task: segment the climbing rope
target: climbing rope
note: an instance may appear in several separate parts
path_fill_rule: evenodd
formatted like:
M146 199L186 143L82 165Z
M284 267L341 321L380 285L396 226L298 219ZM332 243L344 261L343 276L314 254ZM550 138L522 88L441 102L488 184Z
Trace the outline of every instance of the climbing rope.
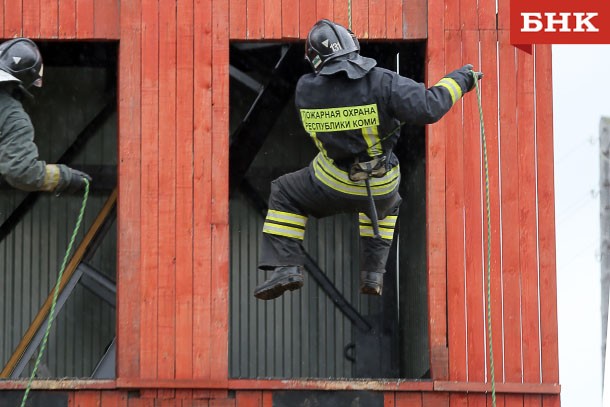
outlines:
M55 286L53 296L52 303L47 323L45 332L34 367L30 375L24 395L21 403L21 407L25 406L31 387L32 383L37 371L47 344L48 338L54 317L59 290L63 274L77 234L83 219L89 193L89 181L85 179L85 190L79 214L71 237L66 251L63 260Z
M474 79L476 90L480 123L480 129L482 145L484 166L485 186L485 197L487 228L487 248L486 271L487 319L487 328L490 366L490 375L492 399L492 406L496 407L495 373L493 347L492 332L491 299L491 230L490 207L489 176L489 170L486 141L483 116L481 96L478 80L477 73L471 70Z

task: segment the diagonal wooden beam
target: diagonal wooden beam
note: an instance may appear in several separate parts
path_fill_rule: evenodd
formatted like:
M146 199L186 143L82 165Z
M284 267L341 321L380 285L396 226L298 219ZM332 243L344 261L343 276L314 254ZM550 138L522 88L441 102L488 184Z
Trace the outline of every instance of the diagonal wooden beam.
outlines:
M60 293L66 286L87 252L88 249L98 234L103 228L106 218L112 214L117 200L117 190L115 189L109 197L81 242L75 251L71 259L67 265L61 280L59 288ZM35 335L49 315L52 304L54 288L50 293L36 316L4 368L0 374L0 378L9 378L16 365L17 365L29 344Z

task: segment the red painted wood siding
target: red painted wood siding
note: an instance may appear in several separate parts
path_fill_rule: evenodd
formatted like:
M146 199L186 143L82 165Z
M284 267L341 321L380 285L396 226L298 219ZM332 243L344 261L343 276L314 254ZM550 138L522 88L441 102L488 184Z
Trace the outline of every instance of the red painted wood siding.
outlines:
M488 156L490 209L492 225L492 272L491 294L493 343L496 383L558 383L557 334L552 125L551 46L536 46L532 56L517 50L509 44L508 1L500 1L497 31L494 2L428 0L428 14L442 17L429 21L427 73L428 85L432 85L445 73L470 62L486 74L481 84ZM432 375L434 379L461 382L490 382L489 359L487 352L486 280L487 227L484 218L485 180L476 93L472 91L439 123L428 127L427 144L427 179L429 296ZM559 405L559 397L534 395L530 396L502 395L499 400L504 405ZM448 405L485 405L485 400L472 399L465 394L451 393Z
M119 206L119 246L118 373L120 377L156 380L197 379L219 382L227 381L228 259L228 45L228 6L225 2L163 1L142 0L122 3L121 13L120 130L119 169L121 176ZM145 391L147 397L192 397L193 391Z
M272 406L272 390L244 389L228 380L228 126L229 40L271 40L304 39L311 25L319 18L331 18L347 26L350 14L355 33L365 39L428 39L427 80L430 86L450 70L470 62L486 73L481 85L489 162L492 231L492 275L491 298L496 380L500 389L510 389L498 394L498 406L558 406L558 366L554 214L551 65L551 47L537 45L531 57L509 45L508 0L500 0L497 30L494 1L460 0L352 0L351 13L345 0L129 0L6 0L0 3L0 28L5 38L23 35L43 39L120 39L119 93L118 330L118 374L120 383L142 384L140 397L128 397L125 390L70 391L71 405L167 406ZM485 262L486 247L483 166L475 92L469 94L440 122L427 128L427 195L430 335L432 380L426 390L385 390L385 406L438 406L489 405L489 361L487 356ZM237 389L235 398L227 398L229 389Z
M118 40L121 31L119 14L120 0L4 0L0 6L0 32L3 38L10 38L22 36L34 39L81 39Z
M312 25L319 19L327 18L349 27L349 15L348 0L230 0L230 20L229 33L231 40L253 40L304 39ZM351 0L351 15L352 29L361 39L425 39L427 35L427 15L426 0Z

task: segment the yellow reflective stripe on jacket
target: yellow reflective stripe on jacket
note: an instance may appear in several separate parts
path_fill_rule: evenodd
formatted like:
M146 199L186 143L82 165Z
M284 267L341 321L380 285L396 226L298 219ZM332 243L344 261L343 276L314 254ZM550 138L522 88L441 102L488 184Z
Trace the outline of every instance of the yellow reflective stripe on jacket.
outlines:
M49 192L54 191L59 183L60 179L60 170L58 166L54 164L46 164L45 169L45 174L42 186L40 190Z
M265 222L263 229L263 233L271 234L281 236L293 238L303 240L305 231L304 229L281 225L273 223L269 223Z
M450 93L452 99L452 103L454 103L462 97L462 91L458 83L453 79L445 77L440 80L435 86L440 86L446 88Z
M270 220L285 223L296 225L304 228L306 225L307 217L297 214L286 212L274 210L269 210L266 217L266 221Z
M367 152L370 157L374 157L383 154L383 152L378 133L378 126L368 127L362 129L363 137L368 147Z
M348 173L338 168L328 159L323 154L319 153L313 160L313 167L316 178L321 182L330 188L340 192L352 195L367 196L366 187L364 181L353 182L349 178ZM379 196L388 194L392 192L397 188L400 181L400 170L398 165L389 171L381 178L371 178L370 182L372 194Z
M378 109L376 104L371 104L367 105L353 106L321 109L300 109L301 118L304 128L308 133L342 131L360 129L379 125Z

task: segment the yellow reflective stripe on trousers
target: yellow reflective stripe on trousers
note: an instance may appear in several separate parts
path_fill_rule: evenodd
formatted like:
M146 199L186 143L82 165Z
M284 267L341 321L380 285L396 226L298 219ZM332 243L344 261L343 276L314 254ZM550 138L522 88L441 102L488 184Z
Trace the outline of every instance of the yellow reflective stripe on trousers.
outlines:
M379 226L390 228L394 228L398 217L394 215L390 215L392 216L387 216L383 219L378 221ZM365 214L363 213L359 213L359 223L362 224L367 225L371 225L372 223L371 219Z
M291 224L303 227L303 229L306 225L307 217L297 214L286 212L274 210L269 210L266 217L266 220L272 220L278 222Z
M340 192L352 195L366 196L367 193L364 181L354 182L349 179L348 173L334 166L334 164L320 153L314 158L313 165L314 171L316 178L330 188ZM372 194L379 196L388 194L392 192L397 188L400 181L400 170L398 165L389 171L382 178L371 178L370 182Z
M460 87L458 83L453 79L445 77L443 78L436 84L433 86L440 86L446 88L450 93L452 100L453 104L462 97L462 92Z
M296 228L277 224L265 222L263 229L263 233L293 238L303 240L305 231L304 229Z
M359 235L362 237L373 237L374 235L373 229L372 226L366 226L360 225L360 231ZM394 229L388 229L380 227L379 230L380 237L387 240L391 240L393 239Z
M370 157L374 157L383 154L382 145L381 147L380 139L378 135L378 130L377 125L373 127L367 127L362 129L362 134L365 141L368 147L367 152Z

